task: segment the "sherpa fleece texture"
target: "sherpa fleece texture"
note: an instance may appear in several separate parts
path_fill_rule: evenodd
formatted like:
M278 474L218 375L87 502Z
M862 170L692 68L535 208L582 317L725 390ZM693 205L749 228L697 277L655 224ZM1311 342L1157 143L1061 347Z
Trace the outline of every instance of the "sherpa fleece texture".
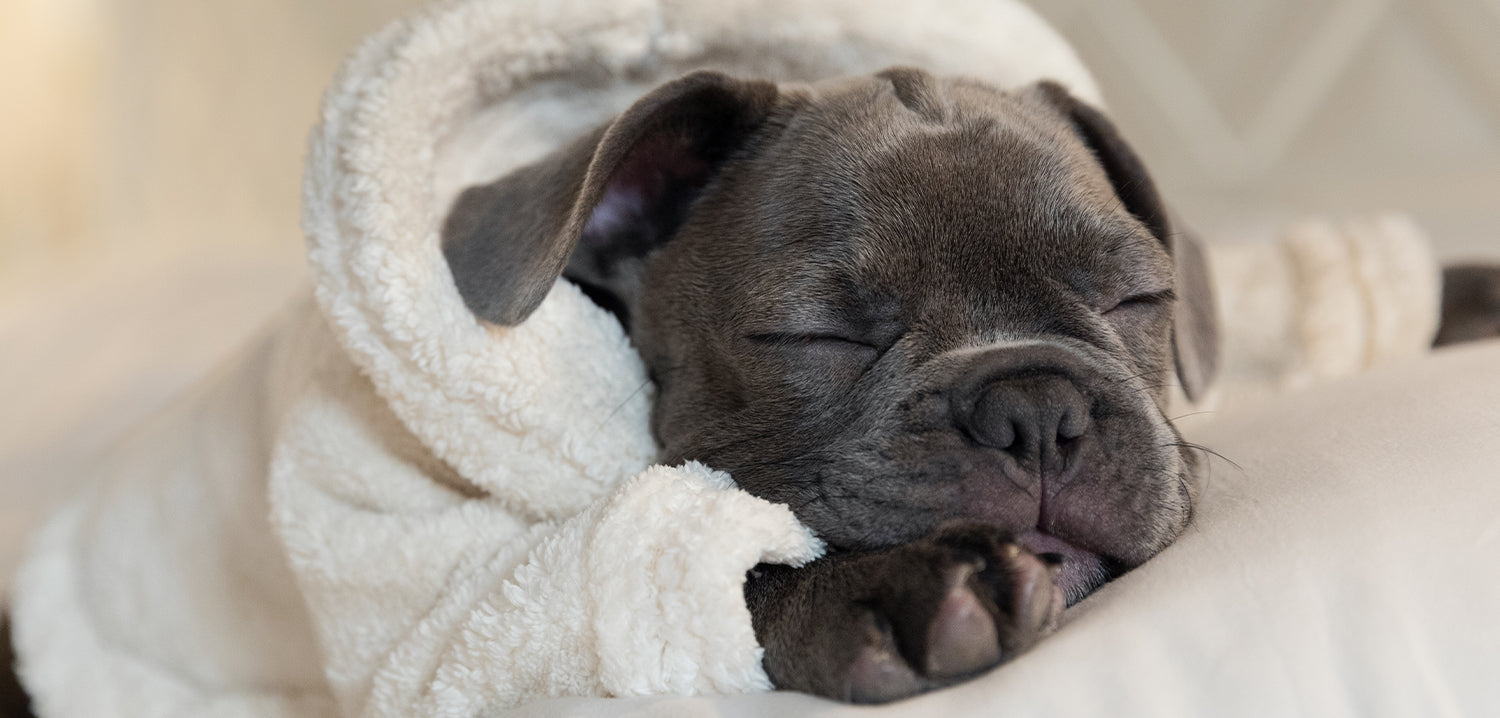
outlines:
M1211 394L1191 410L1240 407L1392 361L1421 355L1430 349L1440 312L1441 274L1426 234L1405 215L1339 220L1309 219L1284 227L1272 238L1211 245L1208 257L1220 315L1222 372Z
M13 612L23 677L42 716L473 716L549 695L732 694L768 688L742 595L744 572L759 561L799 564L819 556L821 545L786 509L739 492L729 477L702 466L654 467L648 423L652 387L618 323L560 281L532 317L516 328L486 327L465 310L438 248L438 227L452 197L465 184L492 179L608 116L652 84L701 65L785 81L864 72L899 63L976 76L1007 87L1049 76L1094 103L1098 93L1070 50L1025 7L1006 0L951 0L919 4L881 0L739 0L702 3L631 0L464 0L392 25L361 46L327 97L307 167L305 227L316 292L214 379L143 429L102 464L99 480L38 534L15 588Z

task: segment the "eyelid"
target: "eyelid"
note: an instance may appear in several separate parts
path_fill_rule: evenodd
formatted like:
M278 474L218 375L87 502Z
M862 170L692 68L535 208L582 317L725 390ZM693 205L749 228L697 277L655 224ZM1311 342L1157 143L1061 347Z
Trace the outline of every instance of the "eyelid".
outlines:
M850 336L829 332L809 331L811 332L769 332L749 334L745 338L758 343L780 345L792 345L801 343L824 342L840 342L875 349L879 349L875 345L863 340L851 338Z
M1174 302L1177 297L1175 290L1171 289L1129 295L1121 299L1113 306L1107 309L1103 313L1108 313L1129 305L1165 305Z

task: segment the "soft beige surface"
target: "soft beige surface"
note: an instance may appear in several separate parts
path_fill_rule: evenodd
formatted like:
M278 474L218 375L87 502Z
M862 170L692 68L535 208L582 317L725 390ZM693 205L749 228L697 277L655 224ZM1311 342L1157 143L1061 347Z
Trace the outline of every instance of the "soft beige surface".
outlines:
M1190 435L1233 459L1240 467L1215 459L1195 524L1173 547L1075 608L1061 631L1024 657L973 683L880 709L858 709L791 694L758 695L725 700L561 701L515 711L514 716L980 715L991 716L1500 716L1500 624L1493 615L1500 593L1500 370L1500 341L1454 350L1299 394L1248 413L1221 416Z
M43 284L0 312L0 595L9 587L23 536L40 524L51 508L73 493L102 450L123 437L241 347L305 282L301 256L288 251L197 252L169 260L123 262Z

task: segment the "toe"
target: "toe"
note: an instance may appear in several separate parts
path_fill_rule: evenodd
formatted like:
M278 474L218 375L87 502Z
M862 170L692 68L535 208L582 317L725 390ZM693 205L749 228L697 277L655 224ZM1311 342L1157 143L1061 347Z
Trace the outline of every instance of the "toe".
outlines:
M1024 552L1008 564L1009 578L1009 606L1001 604L1011 620L1005 633L1001 638L1002 645L1009 651L1018 651L1030 646L1043 636L1055 629L1066 603L1062 592L1056 583L1057 565L1035 555Z
M924 682L912 670L896 648L889 626L876 614L872 612L867 615L864 641L848 670L845 691L845 699L854 703L884 703L916 694L924 689Z
M968 584L975 570L969 565L960 565L951 575L948 591L942 599L928 628L924 673L929 677L940 679L954 678L974 673L994 665L1000 661L1000 646L995 623L988 611Z

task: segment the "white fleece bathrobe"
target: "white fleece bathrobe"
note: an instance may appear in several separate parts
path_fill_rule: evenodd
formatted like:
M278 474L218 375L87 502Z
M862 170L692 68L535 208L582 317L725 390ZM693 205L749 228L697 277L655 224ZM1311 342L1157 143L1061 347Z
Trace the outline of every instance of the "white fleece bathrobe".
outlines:
M486 327L466 310L439 251L439 226L452 197L465 185L492 179L610 116L652 85L690 69L711 66L748 76L803 79L871 71L897 62L976 76L1007 87L1048 76L1097 103L1097 90L1068 47L1025 7L1007 0L951 0L921 4L867 0L741 0L700 3L640 0L523 2L464 0L390 26L360 47L327 97L307 167L305 224L316 291L210 382L139 432L100 465L98 482L56 516L36 538L15 588L13 615L23 678L41 716L472 716L546 696L735 693L769 688L741 592L745 571L760 561L800 564L819 556L822 546L787 510L739 491L728 476L702 466L654 467L648 416L653 389L619 325L569 284L559 281L534 315L517 328ZM1399 270L1377 263L1327 275L1370 326L1415 328L1353 364L1419 349L1435 303L1430 259L1410 270L1425 305L1391 307L1363 297L1373 288L1350 279ZM1282 301L1278 340L1300 347L1303 293ZM1293 288L1326 280L1290 270L1285 251L1261 261ZM1262 379L1296 375L1278 355L1266 360Z

